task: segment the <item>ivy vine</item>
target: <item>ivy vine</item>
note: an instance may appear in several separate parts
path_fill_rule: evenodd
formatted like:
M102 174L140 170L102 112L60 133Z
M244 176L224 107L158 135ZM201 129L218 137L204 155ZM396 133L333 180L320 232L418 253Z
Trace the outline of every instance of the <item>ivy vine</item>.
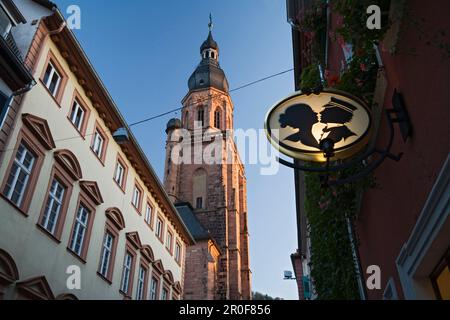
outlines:
M311 245L311 257L310 261L311 275L318 299L359 299L359 294L356 269L349 235L348 222L353 223L358 211L358 199L367 188L375 186L374 176L369 176L357 182L333 187L323 187L318 175L314 173L305 173L305 180L306 191L305 208ZM340 74L332 74L329 70L324 70L324 80L321 81L319 66L322 60L320 55L311 58L312 64L304 68L301 78L301 88L314 88L320 85L336 88L350 93L364 100L369 106L372 102L377 78L378 65L373 44L381 40L387 28L367 33L366 22L367 17L366 12L367 3L379 5L385 12L389 1L381 0L376 1L360 0L336 0L331 2L332 9L343 17L333 35L332 40L353 45L353 55L344 72ZM313 38L323 31L323 22L316 29L314 23L321 20L317 13L324 9L324 1L316 1L316 9L310 9L309 13L312 17L303 17L303 29L311 35L309 45L313 47L320 47L321 40ZM339 172L339 179L355 174L362 169L362 165ZM337 175L331 175L329 179L337 179ZM317 50L309 50L312 55Z

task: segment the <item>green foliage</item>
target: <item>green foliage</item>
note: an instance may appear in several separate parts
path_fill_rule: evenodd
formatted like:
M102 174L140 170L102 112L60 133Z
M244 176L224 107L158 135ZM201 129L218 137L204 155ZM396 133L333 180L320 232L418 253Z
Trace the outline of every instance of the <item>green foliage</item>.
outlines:
M304 69L301 76L301 88L314 88L320 85L321 85L320 74L318 65L314 64L310 65L305 68Z
M342 20L340 22L336 32L338 35L342 36L346 43L350 43L359 48L364 50L368 50L372 48L374 42L379 42L389 28L388 13L390 4L390 0L331 0L332 11L341 15ZM375 29L371 30L367 28L367 23L368 15L366 11L370 5L376 5L380 7L382 15L381 29Z
M358 182L332 187L322 187L316 173L308 173L305 175L306 189L305 209L307 214L311 244L311 275L314 282L315 289L319 299L334 299L349 300L360 299L356 280L355 265L352 254L347 225L347 217L351 222L357 213L357 198L365 189L374 185L373 179L369 177ZM355 174L360 168L353 168L341 173L342 177Z
M278 297L274 298L266 294L263 294L259 292L255 291L253 291L252 294L252 300L282 300L282 299Z
M324 189L316 173L306 173L305 178L306 191L305 208L308 221L309 234L311 241L311 274L316 292L319 299L359 299L357 279L348 230L348 218L352 223L358 211L357 200L364 190L375 185L373 177L370 176L358 182ZM386 7L385 1L351 0L336 0L331 2L332 9L342 15L342 22L335 35L338 41L352 44L353 50L353 56L346 69L341 75L330 75L325 72L326 86L348 92L364 100L369 106L372 102L377 78L378 66L374 50L373 43L381 40L386 29L371 31L366 28L367 15L365 10L369 4L378 4L382 9ZM301 88L314 88L321 84L318 63L322 60L319 56L312 59L314 63L304 69L301 78ZM356 174L362 167L355 167L340 173L339 178ZM319 27L312 32L317 34ZM337 175L329 178L336 179Z
M364 54L355 55L350 62L346 71L342 75L339 81L336 83L335 88L352 94L362 99L369 105L371 105L377 78L378 66L373 48L368 53Z

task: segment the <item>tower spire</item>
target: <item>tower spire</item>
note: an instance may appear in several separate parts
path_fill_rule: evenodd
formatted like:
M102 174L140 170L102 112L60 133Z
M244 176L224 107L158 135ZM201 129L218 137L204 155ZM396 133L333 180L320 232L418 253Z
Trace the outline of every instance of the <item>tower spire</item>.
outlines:
M209 32L213 31L212 30L214 25L213 24L212 19L212 15L210 12L209 17L209 22L208 24Z

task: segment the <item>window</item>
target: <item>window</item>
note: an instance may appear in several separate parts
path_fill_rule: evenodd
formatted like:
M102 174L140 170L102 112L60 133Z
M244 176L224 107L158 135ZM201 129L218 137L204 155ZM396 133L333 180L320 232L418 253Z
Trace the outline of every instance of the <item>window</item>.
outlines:
M58 92L59 87L62 79L60 75L52 63L53 62L49 62L46 69L43 80L44 85L45 85L53 97L56 97Z
M0 128L4 126L3 125L7 115L9 107L9 101L10 103L9 96L4 93L5 92L0 91Z
M45 231L45 235L50 235L53 240L60 241L63 230L69 203L72 192L74 182L81 178L81 171L77 171L76 169L79 165L78 161L74 155L67 150L59 150L54 152L54 156L55 162L50 177L47 189L45 193L46 196L42 204L42 208L38 220L37 224L40 229ZM70 166L68 163L74 164Z
M437 266L433 272L430 278L431 278L432 285L435 292L436 298L439 300L450 300L450 249L441 261Z
M150 300L157 300L158 288L158 280L154 277L152 277L150 288Z
M181 262L181 246L179 242L177 240L175 248L175 260L179 265Z
M207 201L207 189L208 191L207 184L208 176L206 170L202 168L200 168L194 171L192 182L192 203L196 209L204 209Z
M63 201L66 189L55 177L51 184L51 186L46 203L45 211L40 223L42 227L52 234L55 234L58 219L62 209Z
M216 110L214 114L214 127L218 128L219 130L221 126L220 125L220 111L218 110Z
M166 248L172 255L172 247L173 239L173 235L171 231L169 231L167 232L166 241Z
M9 175L3 194L14 204L18 207L22 206L22 201L36 160L36 156L30 151L24 143L21 143L18 149L12 166Z
M196 209L202 209L203 207L203 198L201 197L197 197L196 200Z
M116 183L120 188L125 193L128 170L128 168L125 163L125 162L119 153L117 155L116 165L113 178Z
M5 11L0 7L0 36L6 38L11 29L12 25L11 21Z
M108 231L106 231L104 237L102 248L100 266L99 273L106 278L109 278L110 263L111 263L112 256L115 237Z
M163 225L164 227L163 221L159 216L156 223L156 235L162 242L163 238Z
M153 209L152 207L148 202L147 205L144 220L145 218L145 222L150 226L152 226L152 222L153 218L152 213L153 215Z
M163 288L161 296L161 300L168 300L168 292L167 288Z
M82 202L78 207L75 223L72 233L71 241L69 247L72 252L81 257L83 251L88 225L90 212Z
M186 111L184 119L184 125L186 129L189 129L189 113L190 112Z
M96 154L99 159L103 159L102 158L104 139L101 133L97 130L96 130L94 134L94 137L91 148L92 148L93 152Z
M147 269L143 266L141 265L139 269L138 280L136 296L136 300L144 300L145 296L145 292L147 273Z
M77 100L74 100L71 111L70 116L70 120L77 130L80 132L82 131L83 123L85 115L85 109L79 104Z
M123 216L119 209L115 208L110 208L106 210L106 221L104 234L99 264L98 273L103 279L110 283L112 282L114 266L118 240L120 231L124 229L125 225Z
M114 179L118 185L122 188L123 188L124 183L124 179L125 169L121 162L119 160L116 165L116 167Z
M197 121L200 122L200 126L203 127L204 123L204 112L203 108L199 108L198 111L197 117Z
M133 191L132 200L132 204L135 209L140 213L141 205L142 189L136 184Z
M124 260L122 276L121 291L126 294L129 294L130 286L130 281L132 269L133 260L133 256L128 252L126 252Z
M58 107L61 108L61 102L68 79L68 77L55 55L50 50L47 55L46 61L42 70L42 73L40 78L41 82L48 92L54 99Z

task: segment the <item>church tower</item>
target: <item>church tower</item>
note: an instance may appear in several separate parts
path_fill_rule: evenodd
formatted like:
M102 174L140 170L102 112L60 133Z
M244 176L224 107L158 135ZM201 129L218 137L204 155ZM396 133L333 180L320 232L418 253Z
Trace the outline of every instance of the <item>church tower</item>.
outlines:
M251 272L249 266L249 239L247 223L246 177L233 137L233 114L234 108L229 92L228 81L219 63L220 49L212 34L212 25L210 21L208 37L200 47L201 61L188 80L189 91L182 101L183 106L181 119L171 119L167 125L166 160L165 164L164 187L175 204L188 203L193 215L200 226L211 237L210 242L218 246L218 255L214 275L201 273L185 275L184 290L188 297L222 299L251 299ZM196 253L198 248L187 248L186 257L186 267L206 264L215 258L209 254L200 258ZM203 291L214 290L208 294L198 294L200 283L194 283L193 277L199 277L201 283L208 283ZM199 228L191 225L194 238ZM184 161L174 161L174 155L183 157ZM205 155L212 157L214 161L207 160ZM204 240L199 235L197 244ZM197 261L204 258L209 261ZM191 220L187 219L188 228Z

